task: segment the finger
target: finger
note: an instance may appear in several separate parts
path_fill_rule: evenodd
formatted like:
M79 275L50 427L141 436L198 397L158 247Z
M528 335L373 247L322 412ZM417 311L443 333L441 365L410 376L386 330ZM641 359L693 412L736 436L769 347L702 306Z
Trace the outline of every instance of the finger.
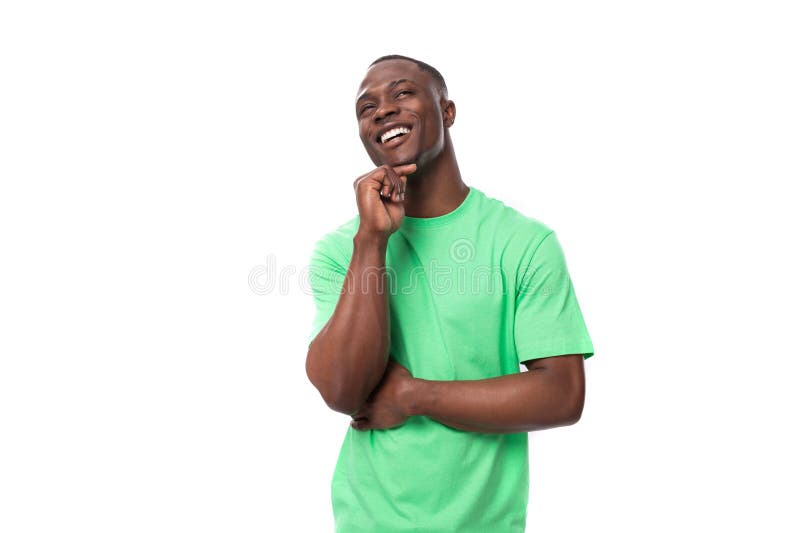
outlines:
M412 165L407 165L396 167L393 169L398 176L398 201L404 201L407 186L407 182L408 178L407 174L413 172L416 168L416 164L410 164ZM401 172L397 172L399 168ZM412 172L408 172L409 169Z
M381 197L387 199L390 197L392 186L392 182L390 174L390 168L385 165L379 168L381 172L380 177L381 184L380 193Z
M389 167L387 173L389 178L391 182L391 189L390 193L392 201L399 201L400 193L400 181L399 177L393 168Z
M354 189L357 191L362 185L365 181L369 180L369 175L363 175L356 179L353 184Z
M387 169L385 165L360 176L353 181L353 186L356 191L368 184L370 189L377 190L382 198L388 197L391 185L391 181L386 177Z
M383 196L394 201L399 201L399 178L391 166L386 165L384 167L384 179Z
M357 189L358 185L366 178L372 173L370 171L359 176L354 180L353 185L354 189Z
M411 174L417 170L417 166L414 162L410 164L400 165L393 167L394 172L399 175L404 175Z
M353 184L355 190L357 190L366 183L371 183L370 188L375 189L379 192L379 196L383 199L389 199L391 188L391 182L385 175L385 169L381 166L380 168L364 175L356 179ZM378 174L377 170L381 170L381 175Z
M389 168L388 175L392 182L391 199L396 202L400 202L401 200L402 184L400 176L395 172L394 168Z

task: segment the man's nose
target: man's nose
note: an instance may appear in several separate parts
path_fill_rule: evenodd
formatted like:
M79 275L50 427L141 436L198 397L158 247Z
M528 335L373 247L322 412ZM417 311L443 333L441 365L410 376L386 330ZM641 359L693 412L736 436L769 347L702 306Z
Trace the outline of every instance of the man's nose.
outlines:
M381 121L387 117L398 112L397 106L391 102L385 102L380 104L380 105L373 115L374 120L377 122Z

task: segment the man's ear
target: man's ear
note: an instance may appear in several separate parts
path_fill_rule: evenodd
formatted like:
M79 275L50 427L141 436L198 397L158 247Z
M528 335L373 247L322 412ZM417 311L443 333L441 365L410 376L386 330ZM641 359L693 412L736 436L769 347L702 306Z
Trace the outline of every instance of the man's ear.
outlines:
M454 122L456 114L456 110L455 103L451 100L444 100L444 98L442 102L443 122L445 127L448 128L452 126Z

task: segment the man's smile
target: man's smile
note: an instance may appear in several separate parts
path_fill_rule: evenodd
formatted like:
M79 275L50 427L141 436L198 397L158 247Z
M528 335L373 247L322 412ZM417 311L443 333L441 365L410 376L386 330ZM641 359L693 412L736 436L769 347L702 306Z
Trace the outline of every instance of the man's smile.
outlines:
M381 128L375 137L375 142L382 147L387 148L392 148L404 142L411 132L413 128L410 124L392 123Z
M383 145L390 140L395 138L406 134L410 132L410 129L405 127L400 127L390 130L382 135L381 134L380 140Z

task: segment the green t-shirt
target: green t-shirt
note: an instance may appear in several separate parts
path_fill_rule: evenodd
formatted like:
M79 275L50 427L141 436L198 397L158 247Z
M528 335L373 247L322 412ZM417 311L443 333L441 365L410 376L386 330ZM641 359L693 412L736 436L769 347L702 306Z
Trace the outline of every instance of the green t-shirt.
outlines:
M593 355L593 347L578 304L560 245L552 229L472 187L466 198L455 210L435 218L405 217L399 229L389 237L386 258L390 312L390 355L415 377L431 380L476 380L521 372L521 361L567 354ZM457 430L424 416L412 416L401 426L385 430L358 431L348 426L332 479L332 504L337 532L524 532L529 492L528 433L491 434ZM353 238L360 224L358 215L317 241L309 266L309 280L317 308L309 343L327 323L338 301L353 249Z

